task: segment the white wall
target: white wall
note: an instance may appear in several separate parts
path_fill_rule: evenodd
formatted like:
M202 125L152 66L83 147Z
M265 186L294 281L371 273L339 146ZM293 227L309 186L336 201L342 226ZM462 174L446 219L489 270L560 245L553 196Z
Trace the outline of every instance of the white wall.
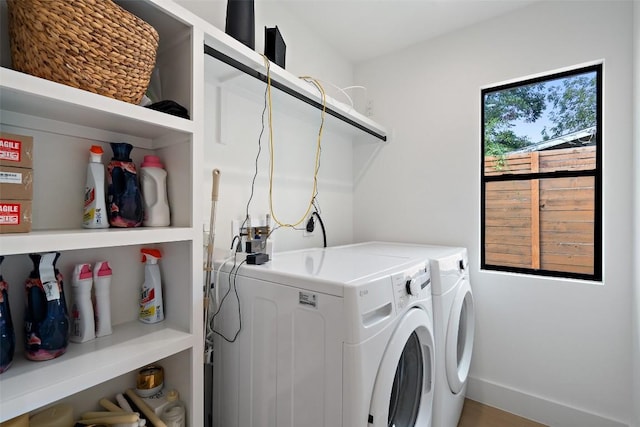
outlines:
M632 426L640 427L640 404L636 404L640 401L640 0L635 0L634 5L634 95L635 99L633 112L634 122L634 184L635 188L634 203L634 226L635 230L634 251L634 276L633 321L632 357L633 363L633 392L634 412Z
M327 91L337 99L341 99L331 84L343 87L353 84L353 65L323 41L321 34L317 34L302 24L278 0L255 0L255 52L264 53L264 26L271 28L277 25L286 45L286 69L296 76L311 75L327 83ZM227 2L222 0L177 0L176 2L224 31L225 27L226 8Z
M203 174L206 201L210 196L211 169L221 169L220 199L218 205L215 248L229 248L231 243L231 221L244 218L254 172L264 103L264 89L253 93L240 89L225 89L219 109L216 85L205 78L206 85L205 170ZM303 103L275 97L279 90L274 89L274 201L274 213L282 223L294 223L303 216L311 198L317 135L320 123L320 110L305 107ZM325 44L319 36L310 32L276 1L257 1L255 5L256 21L256 52L263 52L265 26L272 27L277 25L287 46L286 57L286 69L295 75L310 75L321 80L328 94L340 99L331 85L346 86L353 83L353 66ZM318 200L326 227L328 244L333 245L351 242L353 209L352 160L353 144L350 136L326 128L323 132L320 171L318 178ZM264 132L255 189L249 213L254 218L262 218L270 211L268 194L269 146L268 130ZM316 230L312 236L305 237L302 231L282 228L273 234L276 251L322 245L321 227L317 224ZM178 0L182 5L224 31L227 1L189 0ZM203 222L208 229L210 203L204 203ZM300 109L289 107L298 104Z
M469 248L477 317L476 338L469 390L471 398L556 426L599 427L629 425L631 418L631 310L632 238L629 232L632 221L632 120L631 111L632 19L631 2L542 2L504 16L357 66L356 81L367 86L373 103L373 118L395 130L393 141L375 154L372 148L358 146L354 154L356 175L365 159L374 159L355 187L355 241L375 239L462 245ZM604 282L599 284L479 271L480 90L483 86L602 59L604 65Z

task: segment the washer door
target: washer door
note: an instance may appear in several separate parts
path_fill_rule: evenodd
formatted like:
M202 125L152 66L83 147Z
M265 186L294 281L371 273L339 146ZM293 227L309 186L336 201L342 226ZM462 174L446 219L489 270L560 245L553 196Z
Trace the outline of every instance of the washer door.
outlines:
M389 341L378 371L373 391L368 424L378 427L427 427L431 425L433 397L434 351L434 339L431 319L424 310L416 308L408 311L400 321Z
M445 357L446 373L451 392L455 394L459 393L462 389L467 379L470 367L475 329L474 315L474 304L471 289L468 278L464 277L460 281L451 309L446 333L445 350Z

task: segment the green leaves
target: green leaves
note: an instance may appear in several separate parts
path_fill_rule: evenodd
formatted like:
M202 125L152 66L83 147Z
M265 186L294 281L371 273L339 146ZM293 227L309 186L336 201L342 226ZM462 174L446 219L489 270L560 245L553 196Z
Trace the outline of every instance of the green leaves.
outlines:
M484 93L483 105L484 123L484 155L500 155L543 140L547 140L596 125L597 95L595 71L581 74L513 87ZM518 128L524 123L539 123L539 138L533 140Z

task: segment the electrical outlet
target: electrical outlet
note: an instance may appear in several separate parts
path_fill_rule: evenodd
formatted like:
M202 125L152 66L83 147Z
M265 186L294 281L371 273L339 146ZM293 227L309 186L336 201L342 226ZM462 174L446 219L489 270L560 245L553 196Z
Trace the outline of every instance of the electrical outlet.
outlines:
M252 216L250 222L245 221L244 219L232 220L231 225L231 238L233 239L237 236L241 236L241 246L243 249L247 239L247 228L250 227L252 235L248 238L251 239L258 237L264 239L268 236L271 230L271 220L269 214L264 214L258 217Z

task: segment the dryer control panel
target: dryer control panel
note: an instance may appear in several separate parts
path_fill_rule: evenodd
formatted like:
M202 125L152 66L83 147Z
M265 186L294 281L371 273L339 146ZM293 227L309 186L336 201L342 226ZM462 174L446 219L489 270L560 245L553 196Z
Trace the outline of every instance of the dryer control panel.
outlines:
M414 269L393 275L392 278L395 302L398 310L405 308L414 302L431 296L431 281L430 266L428 260L425 263L421 264Z

